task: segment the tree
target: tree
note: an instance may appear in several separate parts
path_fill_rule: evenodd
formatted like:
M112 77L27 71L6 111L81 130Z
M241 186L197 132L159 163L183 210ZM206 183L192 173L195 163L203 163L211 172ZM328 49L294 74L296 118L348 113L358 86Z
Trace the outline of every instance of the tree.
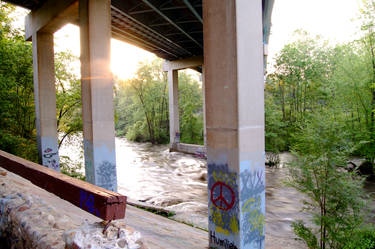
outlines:
M369 161L374 165L375 155L375 0L363 0L363 8L361 9L362 17L362 25L361 29L366 32L362 40L365 45L368 63L370 65L369 78L369 87L371 94L370 116L371 122L369 129L369 138L370 136L369 146L371 147L371 151L367 155Z
M0 94L0 149L4 150L8 152L28 159L33 161L37 161L37 149L35 135L34 99L33 92L32 57L31 44L25 42L19 30L12 28L11 23L12 19L8 15L15 9L10 5L0 2Z
M275 71L271 74L267 76L265 91L266 101L266 148L275 151L288 149L293 143L293 135L296 131L312 113L326 108L332 96L330 79L334 70L333 55L333 50L327 44L318 37L313 38L303 31L296 31L296 40L290 44L287 44L276 57Z
M203 112L202 91L200 86L197 81L193 80L191 76L181 71L179 74L179 113L181 125L180 126L180 130L181 136L180 141L185 143L196 144L203 144Z
M161 67L161 61L160 59L149 62L144 62L140 64L135 77L125 81L120 81L117 85L115 100L116 112L116 133L119 135L125 135L130 140L142 142L149 141L152 143L169 143L169 115L167 78ZM181 135L181 142L194 143L203 143L203 120L201 86L184 72L179 72L179 104Z
M363 223L363 218L364 212L362 211L365 206L363 199L365 196L362 186L362 180L353 174L355 173L349 173L344 170L340 170L340 166L346 165L347 157L351 150L351 146L348 142L345 135L337 132L338 130L342 130L341 124L333 119L330 113L326 112L310 119L297 135L296 142L294 149L297 159L290 167L290 174L289 185L295 188L306 195L308 199L304 200L304 209L308 211L312 214L311 220L314 226L306 226L303 221L298 221L293 223L293 227L297 236L304 240L309 248L318 248L322 249L329 248L342 248L352 240L353 231L362 229Z
M127 137L131 140L140 141L149 141L154 144L157 143L164 143L168 141L168 115L167 86L165 74L161 70L161 60L155 60L150 63L146 62L141 63L134 78L119 83L119 87L115 98L117 122L116 128L122 127L125 131L117 131L123 134L126 132Z
M79 59L75 57L69 52L60 52L55 55L56 90L57 125L57 130L61 138L59 142L59 149L67 136L78 132L82 131L81 100L81 88L80 81L74 73L71 65Z

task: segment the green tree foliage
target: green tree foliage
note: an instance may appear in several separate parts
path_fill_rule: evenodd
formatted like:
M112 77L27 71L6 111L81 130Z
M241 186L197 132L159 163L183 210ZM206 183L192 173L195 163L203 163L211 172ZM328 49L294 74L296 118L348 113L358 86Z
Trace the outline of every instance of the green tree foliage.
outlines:
M361 26L364 31L362 39L333 47L330 47L318 37L312 38L305 32L300 31L296 32L296 41L285 46L276 58L275 71L268 76L265 89L266 103L266 149L270 151L288 150L295 143L294 136L298 130L311 116L323 111L328 111L337 119L342 121L342 130L338 131L347 134L347 139L354 144L353 154L365 157L368 161L373 163L375 159L375 120L374 116L375 102L375 58L373 25L375 13L374 1L367 0L365 5L367 8L363 15L365 25Z
M191 76L183 72L179 72L179 108L180 122L181 142L193 144L203 144L203 113L202 92L201 87L198 82L192 79Z
M33 161L38 162L38 156L36 140L33 75L32 48L31 43L24 41L24 37L21 31L12 27L12 20L9 16L15 9L13 6L0 2L0 110L0 149ZM56 77L57 111L58 131L62 136L60 142L60 146L67 134L82 130L80 92L80 82L72 72L71 63L77 59L67 52L62 52L55 55Z
M25 43L20 31L12 28L9 15L15 8L0 1L0 96L0 149L4 150L11 153L37 162L37 152L35 134L35 125L33 87L32 60L31 44Z
M352 235L353 231L362 228L365 202L363 201L364 193L362 186L362 180L355 175L339 168L346 164L347 158L352 147L347 140L345 134L336 132L341 129L342 124L334 120L329 113L321 113L318 118L314 117L307 121L305 127L298 132L296 136L296 143L294 147L296 152L297 160L289 166L290 176L289 185L304 193L308 197L304 202L304 209L308 211L312 214L312 226L308 226L301 221L294 222L293 227L297 236L304 240L309 248L318 248L322 249L327 248L342 248L353 240Z
M116 118L116 131L117 135L124 136L133 141L157 143L169 143L169 121L168 90L167 79L161 68L161 60L158 59L153 61L140 63L139 67L134 78L124 81L120 81L117 85L115 100ZM179 102L181 137L181 141L188 143L203 143L203 125L202 102L201 88L198 83L192 79L190 75L180 71L179 76Z
M292 135L311 113L318 111L325 107L330 96L329 80L332 73L333 66L331 62L332 56L332 50L318 37L312 38L305 32L299 30L296 34L296 41L285 46L277 56L274 73L270 74L266 83L266 131L271 133L267 134L266 137L268 142L267 147L270 151L287 150L293 144ZM271 140L278 140L278 142L271 142ZM272 129L277 132L271 132ZM281 131L278 134L277 130Z
M118 134L122 135L126 134L128 139L136 141L149 141L154 144L157 143L164 143L168 141L168 104L167 100L168 96L167 87L165 76L160 70L161 64L161 60L155 60L150 63L145 62L140 64L135 77L126 81L120 82L115 101L116 105L117 115L118 120L117 125Z
M81 90L81 86L80 81L74 73L72 66L78 59L69 52L60 52L55 55L56 90L57 123L57 130L60 135L59 148L67 136L78 132L82 131Z
M362 14L362 37L354 41L330 47L318 38L312 38L304 32L298 31L296 41L285 46L276 59L275 71L267 77L265 90L266 114L266 147L267 151L292 150L297 154L297 159L290 169L291 178L289 184L307 196L303 206L312 214L312 225L297 221L292 225L298 237L304 240L309 248L375 248L374 228L363 225L364 206L362 186L362 180L339 166L346 166L348 155L364 156L373 166L375 157L375 83L375 36L374 32L375 0L364 0Z

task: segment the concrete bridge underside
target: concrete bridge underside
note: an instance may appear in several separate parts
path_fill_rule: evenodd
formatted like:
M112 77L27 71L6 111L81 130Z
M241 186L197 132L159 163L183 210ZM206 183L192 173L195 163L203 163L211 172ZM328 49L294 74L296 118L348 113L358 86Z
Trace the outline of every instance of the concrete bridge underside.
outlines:
M209 223L209 245L216 248L264 248L265 232L264 106L264 69L273 0L111 0L8 0L6 1L32 10L26 19L26 40L32 40L36 115L38 142L41 164L59 171L56 123L56 104L53 43L53 33L67 23L80 25L83 127L86 176L89 182L113 191L117 190L113 105L113 82L110 70L110 38L114 37L149 51L166 60L162 68L168 72L171 149L179 147L178 87L178 69L192 68L203 73L203 89L205 108L205 150L208 165Z

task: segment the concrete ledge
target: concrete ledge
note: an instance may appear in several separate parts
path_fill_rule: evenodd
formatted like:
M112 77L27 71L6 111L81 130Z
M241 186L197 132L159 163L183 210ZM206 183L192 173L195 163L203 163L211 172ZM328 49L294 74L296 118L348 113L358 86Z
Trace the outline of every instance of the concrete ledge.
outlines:
M26 180L0 167L0 248L8 248L27 249L31 248L46 249L53 249L114 248L132 248L143 249L147 248L141 239L140 234L126 225L124 220L116 221L105 229L105 224L101 220L46 191L37 187Z
M198 157L205 158L206 158L206 151L204 146L200 145L192 144L179 143L175 143L171 146L170 151L171 152L180 152L194 155Z

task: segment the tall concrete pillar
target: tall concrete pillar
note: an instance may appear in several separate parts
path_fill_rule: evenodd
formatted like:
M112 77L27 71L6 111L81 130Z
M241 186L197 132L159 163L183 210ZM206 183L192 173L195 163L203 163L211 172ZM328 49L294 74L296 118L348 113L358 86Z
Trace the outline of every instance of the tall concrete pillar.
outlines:
M209 217L209 242L211 247L223 249L234 248L246 249L265 248L265 201L264 106L262 23L262 0L203 0L204 37L204 53L206 97L207 141L208 171Z
M112 75L110 69L110 50L111 28L110 1L106 0L79 0L80 29L81 37L81 65L82 101L83 123L85 166L87 182L88 181L98 186L117 192L116 160L115 149L114 115L113 96L113 84Z
M206 148L207 144L206 124L206 112L205 105L206 107L205 98L205 73L204 65L202 65L202 97L203 115L203 132L204 144L204 148Z
M178 102L179 104L178 95L178 70L169 70L168 73L169 98L169 110L170 142L170 148L172 148L175 143L179 143L180 141L180 135L179 114L179 107Z
M35 110L37 134L37 140L39 155L39 160L41 164L55 170L60 171L59 166L59 161L57 135L56 101L55 79L54 56L54 51L53 34L40 32L35 32L32 36L34 83Z

